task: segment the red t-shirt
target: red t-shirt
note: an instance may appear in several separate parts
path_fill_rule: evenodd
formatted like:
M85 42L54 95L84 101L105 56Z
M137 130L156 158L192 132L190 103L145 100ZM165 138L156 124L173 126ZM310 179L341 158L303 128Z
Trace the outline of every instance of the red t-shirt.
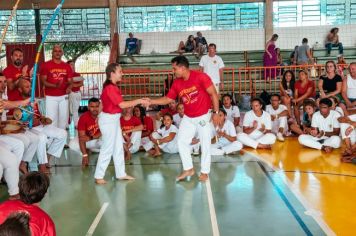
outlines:
M171 114L172 116L178 113L177 112L175 109L175 111L171 109L168 107L169 108L165 108L160 111L162 115L165 115L167 113Z
M306 93L309 88L312 88L312 92L308 98L312 98L316 96L315 87L315 85L313 81L308 80L308 83L304 86L306 87L302 87L302 84L300 80L298 80L295 84L295 90L298 90L298 97L300 97L302 96Z
M174 80L173 84L167 95L168 98L172 99L176 99L177 95L182 100L184 107L185 114L189 117L197 117L206 114L211 107L211 100L210 96L207 92L206 89L212 86L212 82L210 78L207 74L201 72L195 71L190 71L190 75L187 81L182 78L178 78Z
M117 86L113 84L106 85L102 92L101 96L102 106L102 111L106 113L113 114L120 113L123 111L122 110L119 106L120 103L123 102L123 97L122 99L121 91L118 86Z
M52 60L42 63L40 75L43 76L47 76L47 82L54 84L56 84L60 81L60 87L56 88L45 87L45 94L49 96L61 96L66 95L66 90L68 86L68 82L72 79L73 75L72 69L71 69L70 65L62 61L58 64L56 63Z
M132 129L137 126L142 125L141 121L137 118L137 117L133 116L128 120L126 120L122 117L120 117L120 123L122 131L124 132L128 130ZM128 135L131 136L131 133Z
M19 91L16 89L17 93L15 92L16 93L12 93L12 100L10 101L19 101L24 100L24 99ZM10 115L14 115L13 114L14 109L10 109L7 113L7 115L12 116ZM15 91L14 89L13 91Z
M73 82L72 92L77 92L81 90L79 89L83 86L77 87L73 87L79 85L83 82ZM73 72L73 77L78 77L82 75L76 72Z
M150 131L151 134L154 131L153 120L151 117L147 116L144 117L143 131ZM146 137L149 135L144 136L143 134L142 137Z
M100 131L97 121L97 120L92 117L90 111L88 111L86 112L80 116L78 123L78 131L85 131L86 135L87 135L90 137L92 137L98 134Z
M6 78L6 80L10 80L14 82L18 80L21 75L22 77L22 70L23 66L22 66L19 68L16 67L12 64L8 66L3 70L3 73ZM13 101L17 101L15 100L14 100L16 95L19 95L20 93L17 88L10 90L8 87L7 92L8 100ZM28 77L29 79L30 71L29 69L28 69L25 77Z
M27 212L30 216L30 221L29 223L32 236L55 236L56 234L55 224L47 213L37 206L35 205L29 205L19 200L12 200L10 201L6 201L0 205L0 224L2 224L11 213L19 211L23 211Z

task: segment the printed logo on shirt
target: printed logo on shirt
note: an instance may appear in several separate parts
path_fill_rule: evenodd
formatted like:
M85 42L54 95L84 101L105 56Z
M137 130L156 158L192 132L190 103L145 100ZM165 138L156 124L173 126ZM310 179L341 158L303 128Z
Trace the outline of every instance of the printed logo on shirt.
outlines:
M64 69L52 69L51 71L50 69L50 73L52 74L53 79L58 80L63 80L66 75L67 75L67 71Z
M122 126L122 130L125 131L132 129L136 128L134 127L136 126Z
M184 104L191 104L196 102L197 100L198 95L198 91L195 85L191 87L183 90L179 93L179 97L181 97Z
M95 136L95 134L97 134L99 130L98 124L93 124L95 125L88 126L87 131L90 137L91 136Z

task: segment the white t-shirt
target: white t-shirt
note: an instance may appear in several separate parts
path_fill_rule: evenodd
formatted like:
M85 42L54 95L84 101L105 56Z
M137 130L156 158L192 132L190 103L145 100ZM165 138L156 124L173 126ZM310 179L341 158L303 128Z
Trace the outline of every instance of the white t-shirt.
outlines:
M208 56L210 55L204 55L201 59L199 65L201 67L203 67L203 71L207 74L208 74L214 84L219 84L220 82L220 78L219 69L220 69L224 68L224 64L221 58L222 57L220 57L216 55L213 57Z
M174 116L173 114L173 120L176 127L179 128L181 122L183 118L184 117L181 117L177 112Z
M258 123L257 129L260 129L262 127L262 123L265 127L265 129L270 130L272 129L271 115L265 111L263 111L263 113L260 117L256 116L256 115L253 110L246 112L245 117L244 115L243 126L246 127L253 127L253 122L255 121L259 122Z
M332 132L334 128L340 128L340 125L337 119L341 116L339 113L331 109L329 115L325 118L321 115L320 111L319 111L315 113L314 114L312 118L312 122L311 126L315 128L317 128L321 131L328 132Z
M169 128L170 129L166 129L166 127L165 126L157 130L157 134L158 132L162 137L163 138L167 137L167 135L168 137L170 133L177 133L178 131L177 127L176 126L172 124ZM177 136L176 134L175 139Z
M222 128L215 128L211 122L212 136L213 137L217 136L217 132L220 131L224 132L228 135L234 137L236 137L237 136L236 131L234 124L230 121L229 120L225 120L225 122ZM218 143L219 143L223 146L227 144L231 143L229 140L224 137L220 137L218 141Z
M335 112L336 110L339 114L340 113L341 116L344 116L344 112L341 107L337 106L335 108Z
M234 118L239 118L240 116L240 112L238 107L236 106L232 106L229 108L227 108L223 106L223 108L226 112L227 113L226 118L234 124Z
M266 112L267 112L271 115L277 115L281 113L282 112L287 110L287 107L284 105L280 104L278 108L277 109L276 111L272 106L273 105L267 105L266 108Z

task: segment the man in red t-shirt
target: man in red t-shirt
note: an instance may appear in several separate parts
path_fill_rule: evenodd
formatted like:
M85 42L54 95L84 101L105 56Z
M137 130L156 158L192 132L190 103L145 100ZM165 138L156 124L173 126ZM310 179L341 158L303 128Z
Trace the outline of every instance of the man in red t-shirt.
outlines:
M75 127L77 128L79 117L78 110L80 106L81 98L81 92L80 90L83 85L84 79L79 73L75 72L75 62L71 60L67 61L67 63L71 66L73 73L73 81L72 90L70 94L69 95L69 102L70 114L74 123Z
M137 117L133 116L133 109L134 108L131 107L123 109L122 115L120 119L120 123L125 143L124 144L125 153L126 159L130 159L131 155L132 154L137 152L138 151L141 144L141 136L143 128L143 124L141 122Z
M8 100L13 102L15 98L18 94L19 96L18 85L18 84L21 78L30 80L30 71L28 67L28 65L23 65L23 53L22 49L18 48L16 48L12 50L11 55L11 60L12 64L8 65L4 70L3 72L6 78L7 84L7 92Z
M96 151L101 148L101 133L98 124L98 119L100 102L98 98L90 98L88 104L88 111L82 114L79 119L78 124L78 136L71 140L69 144L69 147L74 150L82 153L82 166L89 166L89 159L88 150Z
M176 79L175 79L171 88L166 96L161 98L151 100L150 103L154 105L165 105L179 97L184 105L185 115L181 122L179 131L178 132L178 147L184 170L177 178L177 182L195 174L191 156L191 142L197 131L201 144L202 155L201 158L201 170L200 181L207 181L210 170L211 158L210 152L211 138L211 131L209 123L211 118L210 109L213 106L213 111L212 120L214 125L217 126L218 122L219 102L216 90L207 74L201 72L189 70L189 62L185 56L176 56L171 62Z
M57 127L65 130L68 123L69 112L68 99L68 95L72 90L72 81L73 73L71 67L66 63L61 60L63 53L63 49L58 45L54 45L52 52L52 60L46 62L42 64L40 73L42 82L45 88L46 112L46 116L52 119L53 125Z
M49 178L45 174L38 172L33 172L23 175L19 183L19 188L20 200L11 200L3 202L0 206L0 224L4 222L9 215L14 212L23 211L28 213L30 217L30 228L32 236L55 236L56 232L55 225L50 216L38 206L40 201L44 198L49 186Z
M39 141L37 146L37 150L36 152L39 165L39 171L46 173L51 173L47 167L49 167L49 159L53 157L56 158L60 158L67 138L67 133L65 130L58 128L51 124L51 121L49 120L41 114L38 108L38 104L36 101L34 104L34 112L35 114L33 122L33 128L27 131L36 135ZM29 81L25 80L21 80L19 83L19 91L21 96L19 100L25 99L30 97L31 93L31 85ZM52 141L47 145L48 139Z

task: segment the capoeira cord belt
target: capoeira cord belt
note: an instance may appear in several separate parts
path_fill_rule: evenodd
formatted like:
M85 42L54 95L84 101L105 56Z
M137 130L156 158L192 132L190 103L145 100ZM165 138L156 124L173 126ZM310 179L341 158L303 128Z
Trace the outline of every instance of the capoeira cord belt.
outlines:
M55 19L59 13L63 5L65 0L61 0L60 4L58 5L57 6L47 26L46 30L45 30L40 44L37 51L35 61L33 73L32 77L31 96L31 103L33 103L35 99L36 78L37 74L38 67L38 63L40 58L40 53L42 49L44 43L50 30ZM32 128L33 124L33 117L31 117L29 124L29 128Z
M11 13L4 28L0 42L0 53L1 51L2 45L6 35L8 28L13 17L16 13L20 0L17 0L16 4L15 4Z

